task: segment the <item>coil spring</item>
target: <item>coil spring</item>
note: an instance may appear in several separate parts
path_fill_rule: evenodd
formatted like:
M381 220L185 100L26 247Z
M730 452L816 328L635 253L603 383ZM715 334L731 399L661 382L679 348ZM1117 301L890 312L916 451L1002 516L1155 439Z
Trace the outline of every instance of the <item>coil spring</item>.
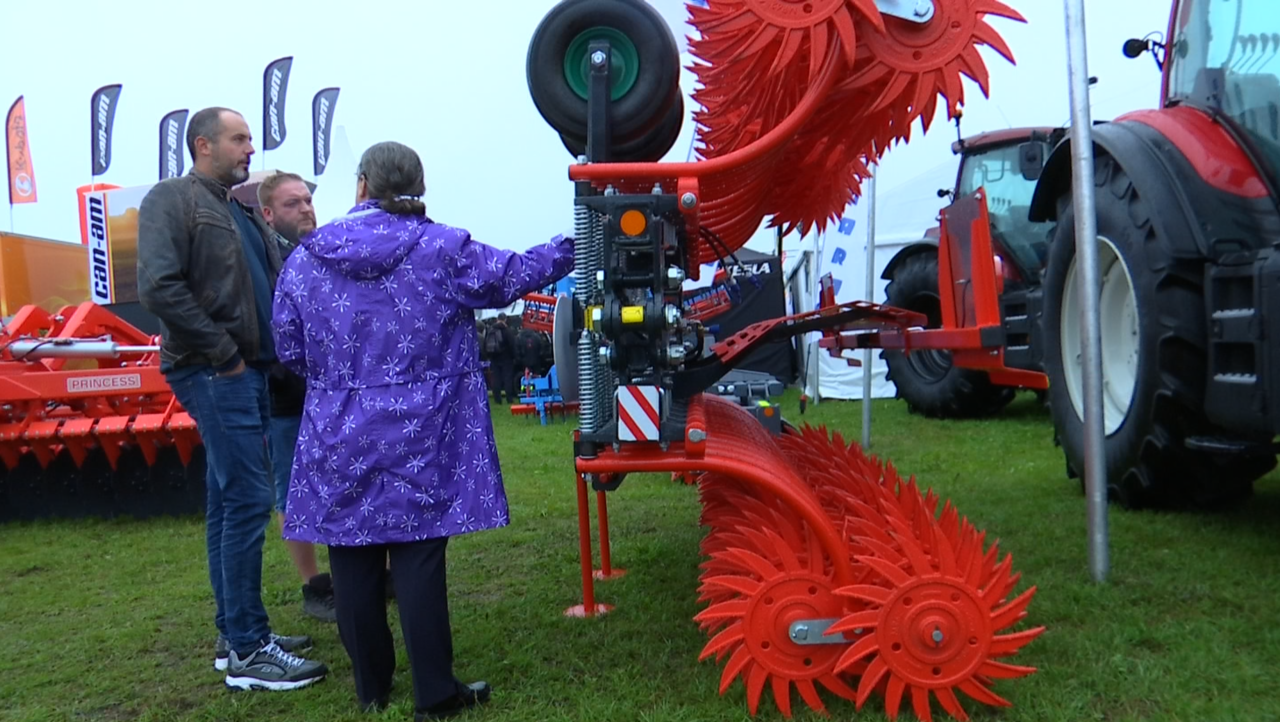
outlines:
M596 367L598 362L594 344L589 332L584 330L578 341L577 352L579 383L579 418L581 431L588 433L595 432L598 428L598 417L599 399Z

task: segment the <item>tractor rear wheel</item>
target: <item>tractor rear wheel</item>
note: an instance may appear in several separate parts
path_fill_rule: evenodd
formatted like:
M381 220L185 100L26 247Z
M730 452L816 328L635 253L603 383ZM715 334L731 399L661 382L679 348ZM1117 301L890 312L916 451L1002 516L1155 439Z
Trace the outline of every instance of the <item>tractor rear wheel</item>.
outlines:
M1126 172L1112 157L1101 155L1096 158L1096 210L1101 287L1100 306L1105 448L1108 498L1126 508L1177 505L1204 506L1237 500L1250 494L1253 481L1275 467L1274 456L1214 456L1190 450L1183 443L1188 436L1215 435L1203 412L1206 376L1206 330L1202 264L1176 261L1171 243L1151 220L1156 211L1140 197ZM1049 380L1049 403L1056 434L1066 456L1069 474L1080 476L1084 470L1082 326L1080 320L1074 213L1069 193L1059 200L1059 222L1051 248L1045 277L1043 315L1044 367Z
M946 351L924 350L907 353L886 349L881 354L888 367L887 379L896 385L898 397L906 401L910 411L934 418L971 418L988 416L997 413L1014 399L1014 389L994 385L987 374L979 370L960 368L953 364L951 354ZM938 286L938 259L935 253L920 253L904 260L886 287L887 304L891 306L921 313L927 317L929 328L941 328L941 304Z

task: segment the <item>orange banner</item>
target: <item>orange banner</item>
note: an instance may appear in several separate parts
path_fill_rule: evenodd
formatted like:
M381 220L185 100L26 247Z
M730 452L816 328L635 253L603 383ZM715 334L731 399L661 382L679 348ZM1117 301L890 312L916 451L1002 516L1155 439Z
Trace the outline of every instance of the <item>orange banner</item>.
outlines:
M37 202L37 195L34 170L31 161L24 102L23 96L19 96L10 109L6 119L6 146L8 158L9 184L9 201L11 205Z

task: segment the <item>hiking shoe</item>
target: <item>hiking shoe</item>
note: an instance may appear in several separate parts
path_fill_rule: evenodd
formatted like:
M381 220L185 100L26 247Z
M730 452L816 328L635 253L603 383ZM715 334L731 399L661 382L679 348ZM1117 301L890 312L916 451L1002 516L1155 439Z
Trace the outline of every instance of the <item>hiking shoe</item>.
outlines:
M334 605L334 594L331 580L328 574L320 574L311 578L307 584L302 585L303 611L310 616L319 620L329 623L336 623L336 613Z
M285 652L296 653L306 652L312 648L312 639L307 635L291 636L282 636L272 632L271 641L280 646ZM230 646L228 641L223 635L219 634L215 647L215 659L214 668L218 671L225 671L228 667Z
M225 683L228 688L245 690L260 689L276 691L299 689L324 679L328 672L327 666L320 662L304 659L285 651L274 641L267 644L242 660L233 648L229 653L229 661Z

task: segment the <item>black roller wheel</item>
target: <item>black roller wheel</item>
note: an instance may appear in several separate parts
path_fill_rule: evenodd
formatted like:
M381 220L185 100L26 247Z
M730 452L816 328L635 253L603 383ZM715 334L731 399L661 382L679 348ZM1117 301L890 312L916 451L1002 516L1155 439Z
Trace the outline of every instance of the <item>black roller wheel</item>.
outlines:
M685 116L682 90L677 87L674 101L662 123L634 140L612 144L607 155L610 162L655 162L661 159L672 147L679 136L684 124ZM574 158L586 154L586 142L584 138L562 133L560 137L565 147Z
M887 379L895 384L898 397L906 401L910 411L934 418L973 418L989 416L1002 410L1015 396L1014 389L994 385L985 372L954 366L950 352L935 350L920 350L909 353L893 350L884 350L882 356L888 366ZM887 305L920 313L926 316L929 329L941 327L941 304L938 286L938 261L936 253L921 253L904 259L886 288Z
M671 30L661 15L643 0L563 0L545 16L534 33L527 56L527 78L532 99L540 114L558 134L584 138L587 133L587 95L590 61L587 49L593 40L608 40L611 48L611 137L622 143L644 135L664 121L673 101L673 88L678 88L680 75L679 52Z
M1212 455L1185 448L1187 436L1226 436L1204 419L1207 349L1202 263L1175 260L1172 245L1151 218L1157 211L1140 197L1126 172L1109 155L1096 158L1096 208L1101 289L1100 303L1105 455L1109 499L1129 509L1156 506L1214 506L1248 497L1254 481L1275 467L1275 456ZM1075 223L1070 194L1059 200L1059 223L1050 250L1045 279L1042 323L1045 371L1049 378L1049 404L1057 438L1064 451L1070 476L1081 477L1084 470L1082 333L1076 262Z

